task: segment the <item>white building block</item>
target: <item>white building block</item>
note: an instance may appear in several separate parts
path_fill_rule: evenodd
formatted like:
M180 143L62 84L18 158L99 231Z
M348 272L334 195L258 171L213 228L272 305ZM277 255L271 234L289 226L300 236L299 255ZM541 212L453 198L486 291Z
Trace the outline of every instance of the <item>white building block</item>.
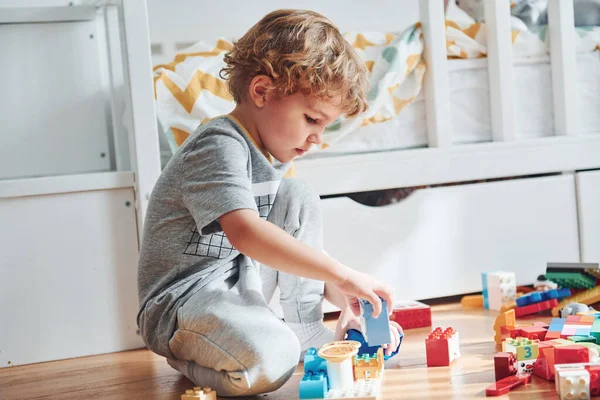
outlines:
M590 399L590 391L589 387L590 381L590 376L589 371L585 369L582 365L572 365L565 364L561 365L555 365L556 376L555 381L556 390L561 400L585 400Z
M492 272L487 274L487 289L489 309L493 310L500 311L503 305L507 305L516 300L516 281L514 272Z

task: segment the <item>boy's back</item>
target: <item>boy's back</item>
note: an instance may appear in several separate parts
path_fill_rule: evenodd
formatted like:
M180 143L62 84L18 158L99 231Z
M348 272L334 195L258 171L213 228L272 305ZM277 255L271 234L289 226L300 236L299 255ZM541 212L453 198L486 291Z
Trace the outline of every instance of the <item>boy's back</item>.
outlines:
M262 154L239 124L230 117L222 116L199 127L172 158L158 180L151 197L144 229L143 242L139 261L138 285L141 308L138 317L141 333L151 349L159 354L172 358L168 344L176 324L176 310L196 291L216 279L224 280L233 268L219 268L230 263L240 254L231 245L216 219L231 211L244 208L257 210L261 218L266 218L273 204L281 180L289 165L280 163L272 164L272 157Z

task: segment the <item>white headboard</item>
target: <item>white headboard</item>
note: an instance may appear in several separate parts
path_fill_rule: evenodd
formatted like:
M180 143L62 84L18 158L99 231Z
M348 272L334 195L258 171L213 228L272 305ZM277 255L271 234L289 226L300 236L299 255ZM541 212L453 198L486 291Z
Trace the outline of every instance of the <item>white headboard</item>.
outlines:
M154 64L170 61L175 53L195 42L204 39L211 39L221 36L238 38L267 13L276 9L287 8L310 9L321 13L333 21L342 32L359 30L364 31L401 31L419 20L419 2L415 0L377 0L352 2L347 0L259 0L250 5L247 0L210 1L196 0L147 0L150 34Z

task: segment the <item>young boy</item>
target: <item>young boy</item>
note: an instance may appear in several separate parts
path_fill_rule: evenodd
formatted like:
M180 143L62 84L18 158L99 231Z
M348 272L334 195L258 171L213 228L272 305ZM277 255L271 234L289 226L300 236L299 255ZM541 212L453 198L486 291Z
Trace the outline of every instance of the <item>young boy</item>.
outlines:
M283 179L292 159L305 153L314 144L320 144L325 127L343 114L353 116L365 110L368 81L364 64L330 21L313 11L279 10L267 15L247 32L225 57L226 66L223 71L236 104L234 111L200 126L168 163L154 188L148 209L139 264L138 284L141 307L137 323L149 349L168 358L168 363L199 386L209 386L223 396L253 395L275 390L285 383L294 371L301 353L309 347L318 347L333 339L333 332L323 326L322 300L324 296L343 310L342 319L350 326L358 310L358 298L372 301L377 316L381 309L380 297L393 304L392 291L387 285L337 262L323 252L319 199L308 187L293 179ZM268 305L277 285L280 289L284 321L277 318ZM394 340L387 353L397 347L399 326L392 329Z

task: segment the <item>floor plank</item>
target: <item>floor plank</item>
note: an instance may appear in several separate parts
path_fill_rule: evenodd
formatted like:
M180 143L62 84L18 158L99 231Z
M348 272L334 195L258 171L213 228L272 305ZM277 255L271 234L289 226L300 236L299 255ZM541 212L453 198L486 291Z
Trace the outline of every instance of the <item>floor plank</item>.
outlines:
M0 400L23 400L46 399L75 400L87 399L124 400L140 399L149 400L177 400L184 391L192 387L192 383L176 371L169 367L164 359L146 350L135 350L126 352L0 369ZM411 399L473 399L485 397L485 387L494 382L493 356L497 349L493 341L493 325L497 312L482 310L462 310L459 304L433 306L433 324L444 328L450 326L458 330L462 356L450 367L427 368L426 364L424 339L431 328L425 328L406 331L400 354L388 362L384 378L382 400ZM533 377L532 384L518 389L503 398L530 400L541 399L557 399L553 383ZM293 377L279 391L251 398L269 400L298 400L298 383L301 377L301 370L299 367ZM524 324L539 320L549 321L550 316L518 321Z

